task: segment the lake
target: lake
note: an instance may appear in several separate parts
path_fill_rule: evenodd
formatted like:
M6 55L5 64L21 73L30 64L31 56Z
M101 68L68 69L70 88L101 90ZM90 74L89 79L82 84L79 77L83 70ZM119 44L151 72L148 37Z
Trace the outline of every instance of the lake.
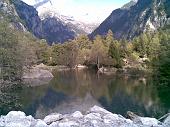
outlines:
M126 111L131 111L139 115L144 116L156 117L158 118L168 112L170 108L170 90L167 88L162 89L155 86L151 77L146 75L146 78L133 76L121 75L122 74L114 75L110 75L98 74L94 71L88 70L71 70L67 71L55 72L53 80L47 81L42 80L38 81L29 81L28 86L24 85L21 85L17 87L13 87L9 89L5 89L1 90L0 97L0 111L1 115L7 113L12 110L19 110L24 111L27 115L31 115L37 118L43 118L48 114L56 112L65 114L66 113L71 113L78 110L84 112L88 110L91 106L97 105L103 107L111 112L120 114L126 116Z

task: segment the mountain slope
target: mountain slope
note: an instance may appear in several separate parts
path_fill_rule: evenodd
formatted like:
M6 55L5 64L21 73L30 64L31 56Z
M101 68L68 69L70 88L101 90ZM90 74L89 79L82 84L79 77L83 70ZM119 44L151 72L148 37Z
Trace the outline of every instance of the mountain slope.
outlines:
M87 24L80 22L76 21L71 17L61 15L55 12L56 11L52 9L52 3L48 0L41 1L37 3L36 4L34 7L27 4L20 0L11 0L15 7L17 14L22 21L23 21L26 28L37 37L41 39L45 39L50 45L53 43L62 43L71 39L73 39L81 34L88 34L92 32L96 27L95 25ZM42 9L42 13L37 12L40 11L41 11ZM36 9L34 8L36 5Z
M137 1L133 0L130 1L130 2L126 4L122 7L120 8L123 9L129 9L137 3Z
M40 1L41 5L37 6L37 4L33 6L35 7L36 5L36 9L38 12L38 14L42 20L46 18L52 17L50 18L55 18L60 21L62 22L75 32L76 36L80 35L81 34L90 34L98 25L99 24L90 23L92 24L88 23L87 23L83 21L79 21L75 20L73 16L68 16L60 14L59 14L57 10L49 0L45 0L41 2Z
M30 6L19 0L14 0L12 1L14 5L18 15L25 23L25 27L37 37L39 38L43 38L43 32L41 19L39 18L38 13L32 6Z
M169 19L164 7L166 4L164 3L169 1L167 0L138 0L138 2L133 6L132 6L128 9L121 8L113 11L109 17L95 30L94 31L90 36L92 38L99 34L100 35L106 35L106 34L110 28L112 30L116 38L120 38L131 39L136 36L140 35L142 33L147 30L152 31L154 31L168 23ZM170 6L166 7L169 8L169 7Z
M75 32L62 22L54 18L50 17L47 18L43 20L41 20L36 9L32 6L28 5L22 1L20 0L12 0L12 1L19 16L25 23L25 27L37 37L41 39L43 39L47 40L48 43L51 44L54 42L56 43L59 42L61 43L66 41L75 37Z
M12 27L18 30L25 31L26 31L26 29L23 24L22 20L19 19L21 18L19 18L14 6L12 5L10 0L1 0L0 3L0 21L3 20L7 21Z

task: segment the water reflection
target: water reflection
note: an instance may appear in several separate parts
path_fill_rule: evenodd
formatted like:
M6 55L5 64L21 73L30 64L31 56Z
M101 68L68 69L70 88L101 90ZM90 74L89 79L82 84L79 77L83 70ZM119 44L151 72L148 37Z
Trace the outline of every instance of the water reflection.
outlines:
M94 105L104 106L109 111L120 114L125 115L127 111L132 111L140 115L157 117L162 115L166 113L170 107L166 106L162 101L160 97L160 92L158 92L156 87L153 83L148 77L146 81L145 78L137 78L128 76L116 75L112 75L108 76L104 75L98 75L95 71L83 70L79 71L68 71L56 72L54 78L50 82L40 86L34 87L25 87L18 92L14 92L20 97L18 102L21 104L21 108L16 108L16 110L22 110L29 114L33 115L37 118L43 118L44 116L54 112L64 113L71 113L77 110L84 112ZM2 109L5 109L6 107L1 106ZM163 101L165 102L169 100Z

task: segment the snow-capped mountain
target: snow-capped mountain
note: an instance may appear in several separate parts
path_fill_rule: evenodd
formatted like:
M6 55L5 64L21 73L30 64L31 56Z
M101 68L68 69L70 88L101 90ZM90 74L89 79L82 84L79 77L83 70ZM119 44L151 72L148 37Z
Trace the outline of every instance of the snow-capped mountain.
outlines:
M50 17L50 18L54 18L58 20L59 21L63 22L63 24L68 25L74 32L75 30L76 35L84 34L88 34L92 32L99 24L91 23L93 24L82 22L84 21L79 21L75 20L73 16L66 16L61 14L57 12L57 10L50 0L38 0L34 6L38 12L39 17L43 20Z

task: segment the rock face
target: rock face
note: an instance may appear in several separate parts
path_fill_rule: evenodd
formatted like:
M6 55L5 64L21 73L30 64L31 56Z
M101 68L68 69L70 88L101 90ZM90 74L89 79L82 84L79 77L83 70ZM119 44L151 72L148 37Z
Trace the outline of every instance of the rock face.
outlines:
M40 17L42 20L50 18L52 18L56 19L56 20L61 22L70 28L70 30L74 31L76 37L77 36L83 34L89 34L99 25L96 23L87 23L82 21L78 21L74 19L75 18L71 16L67 16L59 14L56 10L50 3L48 6L44 5L42 5L36 8L38 12Z
M43 20L41 20L36 9L32 6L28 5L22 1L20 0L12 0L13 5L14 4L16 11L19 16L19 18L23 20L25 23L25 27L37 37L41 39L43 39L47 40L48 43L51 44L54 42L62 42L66 41L75 37L75 32L71 29L70 29L68 25L64 24L60 21L54 18L50 17L47 18Z
M164 25L169 23L169 13L170 8L168 0L137 0L139 1L135 4L129 3L131 4L126 5L126 6L119 9L114 10L108 18L95 30L94 31L90 36L92 38L99 34L100 35L106 35L106 34L110 28L114 34L116 38L120 38L131 39L147 30L152 31L154 31L161 27L165 26Z
M49 2L51 2L47 0L37 5L36 4L37 9L32 6L28 5L22 1L20 0L11 0L13 5L14 5L14 9L16 13L23 22L24 25L26 29L40 39L45 39L50 45L53 43L62 43L71 39L73 39L77 36L81 34L87 34L96 28L96 25L88 24L86 24L79 22L74 21L73 18L67 17L68 16L63 16L58 14L54 11L50 11L50 7L49 5L49 10L42 13L43 14L38 14L38 11L36 11L44 4ZM45 10L47 9L42 8Z
M162 123L157 120L153 118L149 118L139 117L139 122L124 118L123 116L115 114L113 114L109 112L104 109L97 106L95 106L93 107L83 115L81 112L77 111L76 112L72 114L68 114L64 115L55 113L47 116L42 120L39 119L35 119L31 116L26 116L25 113L18 111L13 111L9 112L6 116L1 116L0 119L0 126L5 127L169 127L169 123Z
M43 20L42 21L42 27L44 32L43 35L44 37L42 38L46 39L49 44L52 44L54 41L54 43L58 43L58 42L62 43L69 40L70 39L74 39L75 35L76 36L75 32L71 29L70 28L70 27L59 20L55 19L57 18L51 17L49 17Z
M19 0L12 0L13 3L15 7L17 13L21 20L22 18L23 22L24 20L25 26L28 30L28 31L32 32L35 36L39 38L43 38L43 32L41 19L39 18L38 13L32 6L30 6L23 2Z
M12 26L14 28L18 30L25 31L26 31L26 29L19 18L18 19L18 15L16 11L14 6L11 4L9 0L1 0L0 3L0 20L2 20L7 18L9 19L8 23L9 21L11 27Z

